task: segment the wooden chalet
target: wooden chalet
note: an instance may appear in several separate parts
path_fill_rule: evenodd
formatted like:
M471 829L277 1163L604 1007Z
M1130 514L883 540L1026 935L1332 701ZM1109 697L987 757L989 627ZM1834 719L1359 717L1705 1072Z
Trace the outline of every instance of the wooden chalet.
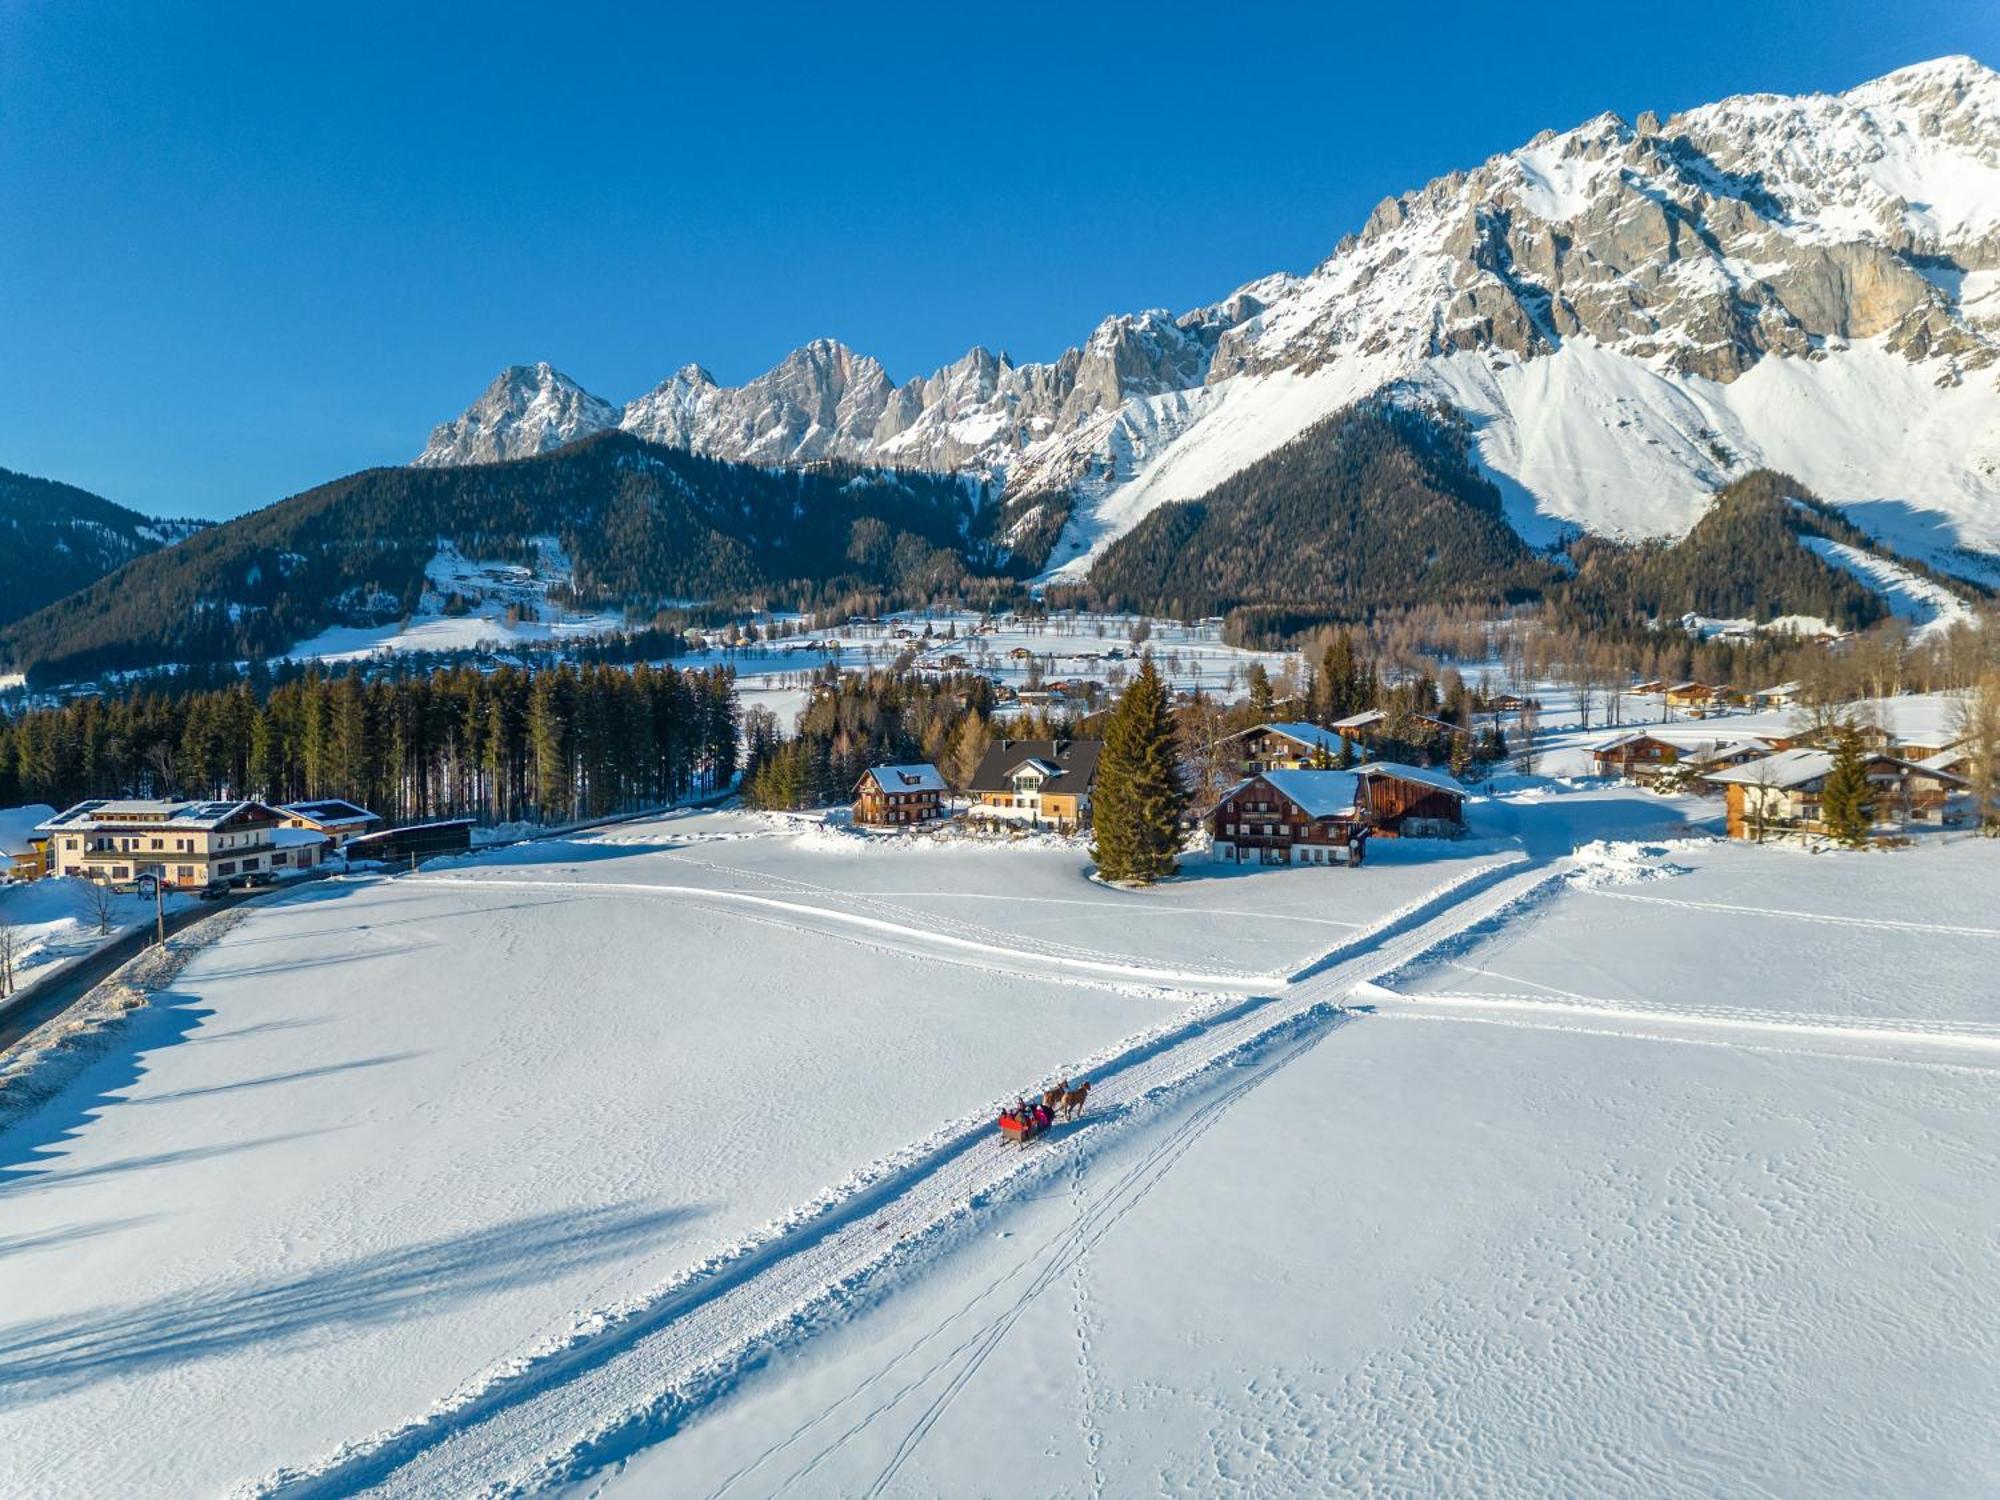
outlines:
M1331 728L1304 722L1265 723L1226 738L1222 744L1228 747L1243 777L1271 770L1297 770L1338 767L1344 757L1351 762L1362 754L1362 744Z
M1337 733L1353 740L1365 742L1383 733L1386 727L1388 716L1380 709L1371 709L1335 721L1331 727Z
M946 815L944 800L947 788L941 773L930 763L876 766L863 774L855 788L852 816L855 825L906 828L932 822Z
M1048 740L1003 739L990 745L967 789L980 814L1023 821L1037 827L1047 824L1067 832L1089 827L1092 794L1102 742L1088 739Z
M1681 773L1704 773L1750 762L1768 754L1772 746L1754 737L1685 740L1643 730L1632 730L1599 742L1590 749L1595 775L1616 777L1646 787Z
M1349 770L1269 770L1251 775L1226 791L1207 817L1215 858L1239 864L1252 860L1262 864L1360 865L1370 831L1360 776Z
M1706 775L1705 779L1724 788L1727 801L1727 832L1734 838L1824 834L1822 795L1836 758L1832 750L1793 748ZM1960 775L1882 752L1866 755L1863 769L1875 794L1873 815L1876 824L1906 825L1914 822L1947 825L1963 820L1971 811L1967 780Z

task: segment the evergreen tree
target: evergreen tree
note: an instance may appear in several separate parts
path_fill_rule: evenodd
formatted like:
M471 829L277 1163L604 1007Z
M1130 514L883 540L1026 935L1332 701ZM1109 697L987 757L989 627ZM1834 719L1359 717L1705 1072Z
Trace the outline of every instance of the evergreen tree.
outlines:
M1110 715L1092 800L1095 840L1092 855L1105 879L1146 884L1176 872L1181 817L1187 803L1175 752L1175 728L1165 688L1148 653L1139 673Z
M1821 794L1823 828L1829 836L1849 848L1866 844L1873 822L1874 791L1866 776L1866 754L1859 734L1851 727L1843 727L1836 741L1833 764Z
M1249 704L1254 715L1261 721L1268 720L1272 712L1274 700L1273 689L1267 672L1261 662L1253 662L1249 668L1246 677Z

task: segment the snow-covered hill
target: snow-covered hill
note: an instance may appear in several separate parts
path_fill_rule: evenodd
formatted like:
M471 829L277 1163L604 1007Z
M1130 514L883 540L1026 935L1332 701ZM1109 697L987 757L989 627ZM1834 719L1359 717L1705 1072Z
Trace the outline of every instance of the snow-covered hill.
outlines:
M1462 411L1519 529L1539 539L1571 525L1615 536L1681 534L1716 487L1755 466L1786 469L1901 549L1974 573L1992 566L1957 549L2000 550L2000 75L1960 56L1903 69L1839 95L1743 96L1662 120L1604 115L1389 200L1307 276L1271 275L1179 318L1160 310L1106 319L1083 344L1048 364L1018 364L981 348L931 375L896 384L878 362L827 339L805 346L762 377L732 389L693 364L619 411L544 366L508 371L468 414L439 428L418 463L446 464L522 455L612 424L721 457L780 464L837 456L1003 478L1009 527L1060 576L1081 576L1110 542L1162 502L1194 497L1347 403L1388 386Z

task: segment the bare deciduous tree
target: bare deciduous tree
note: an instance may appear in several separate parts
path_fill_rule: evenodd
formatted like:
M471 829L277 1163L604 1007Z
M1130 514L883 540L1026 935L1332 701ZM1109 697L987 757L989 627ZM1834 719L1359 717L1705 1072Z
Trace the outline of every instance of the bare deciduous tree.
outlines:
M92 925L96 933L103 935L111 932L117 909L117 892L107 883L84 879L79 884L76 900L83 918Z

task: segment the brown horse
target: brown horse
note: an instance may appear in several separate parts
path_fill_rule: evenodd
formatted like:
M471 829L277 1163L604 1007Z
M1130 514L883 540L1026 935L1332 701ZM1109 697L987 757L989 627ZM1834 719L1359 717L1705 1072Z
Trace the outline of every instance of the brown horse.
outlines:
M1060 1116L1065 1119L1074 1119L1084 1108L1091 1086L1090 1082L1086 1080L1074 1088L1062 1092Z
M1042 1097L1043 1106L1053 1112L1060 1106L1070 1086L1069 1081L1067 1078L1045 1091Z

